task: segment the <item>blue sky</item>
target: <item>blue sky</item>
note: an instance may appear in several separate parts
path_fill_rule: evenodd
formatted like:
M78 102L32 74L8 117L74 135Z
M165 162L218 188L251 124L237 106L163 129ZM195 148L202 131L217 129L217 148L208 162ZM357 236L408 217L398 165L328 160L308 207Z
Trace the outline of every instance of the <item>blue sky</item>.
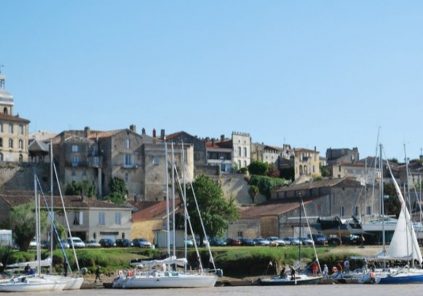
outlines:
M423 2L419 1L205 1L93 1L25 1L1 0L0 5L0 62L7 77L6 87L15 96L15 112L31 120L30 131L43 130L59 132L66 129L83 129L84 125L96 129L116 129L135 124L140 132L142 126L148 130L165 128L168 133L183 130L195 135L216 137L236 131L249 132L254 141L275 145L290 144L296 147L316 148L324 153L328 147L337 148L358 146L362 156L374 155L378 129L388 157L404 158L403 145L407 145L408 157L417 157L423 144L421 129L423 98Z

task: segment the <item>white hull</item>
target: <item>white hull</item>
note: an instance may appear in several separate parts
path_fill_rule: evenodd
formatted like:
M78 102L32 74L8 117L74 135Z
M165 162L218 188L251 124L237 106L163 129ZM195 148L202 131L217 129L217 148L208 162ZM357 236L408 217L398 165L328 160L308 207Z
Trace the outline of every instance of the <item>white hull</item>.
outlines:
M59 281L65 283L64 291L65 290L79 290L81 287L84 281L84 278L82 277L67 277L59 275L45 275L43 276L47 279L50 279L55 281Z
M116 288L134 289L137 288L199 288L214 287L217 279L215 275L188 274L179 274L169 276L165 275L161 276L145 275L129 277L124 279L120 278L116 280L116 285L112 285Z
M35 278L19 277L10 280L6 283L0 283L0 292L27 292L50 291L59 291L63 290L66 284L63 282L41 278L33 277Z

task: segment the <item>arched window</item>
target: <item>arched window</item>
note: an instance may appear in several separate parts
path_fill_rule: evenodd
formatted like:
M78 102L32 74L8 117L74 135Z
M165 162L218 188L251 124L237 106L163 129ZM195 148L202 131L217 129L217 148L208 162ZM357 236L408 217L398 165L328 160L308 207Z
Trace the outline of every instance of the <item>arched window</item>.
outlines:
M23 149L23 142L20 138L19 143L19 149Z
M13 139L9 139L9 148L13 148Z

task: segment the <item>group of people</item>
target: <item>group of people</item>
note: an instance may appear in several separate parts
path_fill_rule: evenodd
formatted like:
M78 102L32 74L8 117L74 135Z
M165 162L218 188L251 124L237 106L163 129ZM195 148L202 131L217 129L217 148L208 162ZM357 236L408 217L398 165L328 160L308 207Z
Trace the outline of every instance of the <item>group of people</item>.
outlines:
M290 272L290 280L295 280L296 271L294 267L293 266L289 266ZM285 265L280 272L280 278L284 279L287 278L286 270Z
M350 263L347 257L345 260L337 263L336 265L332 267L332 275L335 276L344 273L349 273L350 271ZM317 260L314 260L310 265L310 270L313 276L316 276L321 272L324 278L327 278L329 275L329 268L327 264L324 264L323 268L320 270L319 264ZM296 271L294 267L290 265L289 267L290 271L290 276L291 280L295 280ZM280 272L279 276L281 277L279 278L287 278L287 273L285 265Z

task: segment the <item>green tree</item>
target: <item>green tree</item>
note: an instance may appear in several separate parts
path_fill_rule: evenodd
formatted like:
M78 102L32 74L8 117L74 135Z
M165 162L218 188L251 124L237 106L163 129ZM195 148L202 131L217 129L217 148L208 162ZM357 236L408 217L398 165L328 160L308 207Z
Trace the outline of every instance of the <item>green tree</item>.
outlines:
M94 184L89 182L88 180L84 180L80 182L73 181L69 184L66 185L65 194L68 195L79 195L83 194L84 196L91 197L95 195L96 189Z
M119 205L124 203L126 198L127 192L126 184L125 183L123 179L117 177L113 177L110 183L110 193L106 198L114 203Z
M276 178L280 177L280 172L276 165L268 165L268 167L267 176Z
M237 219L238 217L238 210L233 199L225 200L222 189L217 183L207 176L201 175L193 182L193 186L206 232L206 233L212 237L222 235L227 228L229 223ZM192 190L187 190L187 206L194 232L200 236L200 243L201 245L204 239L203 233Z
M255 203L255 199L259 192L259 188L255 185L250 185L250 188L249 186L248 192L250 196L252 199L252 203Z
M10 215L10 224L15 242L20 250L24 251L28 250L30 242L34 237L36 232L35 227L35 205L31 203L26 203L12 208ZM40 215L41 231L45 231L47 224L47 215L45 211L41 211Z
M384 206L385 214L388 215L396 215L397 218L400 215L401 205L398 199L396 191L394 184L386 183L388 184L384 184L384 194L385 196L389 196L388 198L384 198Z
M252 161L248 167L248 172L249 170L250 175L259 175L263 176L267 175L268 169L269 169L269 165L267 163L258 161Z
M320 168L320 172L322 177L330 177L331 175L331 174L330 170L328 166L324 166L320 165L319 168Z
M259 188L259 192L264 195L268 199L272 198L271 197L271 192L275 187L288 185L289 181L279 178L275 178L264 176L260 176L254 175L250 178L249 185L254 185L258 187Z

